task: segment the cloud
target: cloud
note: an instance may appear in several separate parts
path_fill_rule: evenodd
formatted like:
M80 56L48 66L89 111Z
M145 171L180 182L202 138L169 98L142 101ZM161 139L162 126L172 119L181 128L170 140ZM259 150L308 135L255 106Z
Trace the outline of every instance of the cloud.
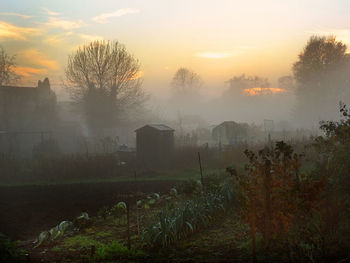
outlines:
M108 19L114 17L119 17L130 14L135 14L140 12L140 10L138 9L126 8L122 8L124 9L119 9L114 12L110 13L104 13L95 17L92 18L92 21L103 24L108 23Z
M83 34L77 34L71 31L67 32L66 32L59 34L55 34L49 35L43 40L49 45L55 47L60 47L64 44L69 44L70 39L78 40L80 42L81 39L85 41L90 42L97 40L103 40L105 39L101 36L97 35ZM73 50L77 48L79 46L74 46Z
M18 27L6 22L2 21L0 21L0 38L8 38L18 40L26 40L28 36L36 35L40 35L42 32L42 30L37 28L23 27Z
M33 74L36 75L43 75L48 73L47 69L43 68L26 67L22 66L19 66L15 68L15 73L21 76L28 77L32 76Z
M52 11L45 7L42 7L42 8L48 15L52 16L56 16L60 15L60 13Z
M9 16L15 16L20 17L26 19L32 18L32 16L22 14L18 13L8 12L0 12L0 15Z
M50 35L49 35L44 39L45 43L49 44L51 46L57 47L61 45L67 40L67 37L72 36L74 33L70 31L62 34Z
M42 23L42 24L47 26L50 27L61 28L65 30L77 29L85 25L85 23L81 20L74 21L70 20L67 20L62 18L50 17L48 22Z
M48 44L52 46L59 46L61 43L62 45L63 39L61 35L49 35L51 36L46 37L44 41Z
M80 38L91 42L97 40L103 40L104 38L102 36L96 35L82 34L78 34L78 35Z
M31 65L40 66L49 69L53 70L57 70L59 68L57 62L48 58L47 57L47 56L38 50L36 49L29 49L19 52L18 57L19 57L24 61L31 64Z

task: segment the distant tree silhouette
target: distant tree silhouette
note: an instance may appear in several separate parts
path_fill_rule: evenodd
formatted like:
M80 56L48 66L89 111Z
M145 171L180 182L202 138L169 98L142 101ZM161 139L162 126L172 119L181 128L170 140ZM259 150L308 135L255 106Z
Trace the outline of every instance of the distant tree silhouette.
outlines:
M202 80L198 74L186 68L181 68L179 69L178 69L173 78L171 84L173 91L176 95L185 96L191 95L197 93L202 84Z
M202 85L202 81L200 76L196 73L186 68L183 67L178 69L174 75L170 85L171 85L172 90L170 98L170 102L175 108L179 113L187 113L191 111L196 110L196 107L192 100L196 99L198 107L198 101L200 93L199 92Z
M262 89L271 87L270 86L270 84L267 78L263 78L258 76L247 76L243 74L239 76L235 76L228 80L227 83L229 84L229 88L223 94L224 97L230 97L244 94L244 93L249 91L250 89L257 88L262 88Z
M19 79L19 77L15 72L16 63L15 62L15 56L8 55L4 48L0 46L0 86L11 84L15 82Z
M287 91L294 91L295 89L295 78L294 80L293 76L283 76L278 79L278 88L283 89Z
M331 118L330 112L336 112L335 104L341 99L349 95L350 75L350 57L346 52L347 46L340 41L337 41L335 37L331 36L328 37L312 36L307 43L304 49L300 54L297 62L294 63L293 68L294 77L296 80L296 92L297 104L295 110L296 118L307 123L310 121L319 121L325 118Z
M69 57L65 73L72 99L81 105L90 131L97 135L104 128L111 128L115 127L123 114L130 109L143 103L146 97L141 88L140 67L139 61L135 57L129 53L123 45L117 42L109 41L95 41L81 47L71 55Z

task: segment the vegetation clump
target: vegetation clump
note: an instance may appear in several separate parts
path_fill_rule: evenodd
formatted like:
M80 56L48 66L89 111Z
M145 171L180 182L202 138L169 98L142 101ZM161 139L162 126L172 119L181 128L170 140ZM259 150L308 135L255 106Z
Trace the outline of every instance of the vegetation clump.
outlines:
M190 234L200 229L207 227L217 216L226 212L235 201L233 189L231 186L226 185L218 191L211 192L189 199L180 200L177 203L166 206L161 209L155 221L145 228L143 234L143 240L150 246L155 247L157 246L166 247L176 242L185 238Z

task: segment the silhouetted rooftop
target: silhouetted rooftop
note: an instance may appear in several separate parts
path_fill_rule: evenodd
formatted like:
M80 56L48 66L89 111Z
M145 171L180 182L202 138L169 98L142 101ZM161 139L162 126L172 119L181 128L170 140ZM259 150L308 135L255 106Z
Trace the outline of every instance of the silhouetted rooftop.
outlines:
M165 125L161 124L149 124L147 125L146 125L142 127L135 130L136 133L137 131L142 129L146 127L150 127L157 130L162 131L173 131L175 130Z

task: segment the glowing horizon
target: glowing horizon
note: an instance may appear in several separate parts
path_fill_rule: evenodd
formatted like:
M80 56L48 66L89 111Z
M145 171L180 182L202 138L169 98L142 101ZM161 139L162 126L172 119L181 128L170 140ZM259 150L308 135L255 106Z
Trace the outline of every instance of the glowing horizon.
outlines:
M314 34L326 35L333 34L345 43L350 44L349 28L343 26L350 23L349 13L350 3L338 0L336 4L325 1L311 0L309 5L301 7L302 0L286 1L268 0L269 3L255 0L254 3L235 2L227 0L220 0L215 4L210 1L187 1L167 2L159 0L151 0L146 3L141 0L129 0L127 5L107 0L93 1L78 0L74 1L63 0L59 2L50 1L44 4L38 0L18 1L1 1L0 24L0 43L8 53L17 55L17 73L22 75L22 85L34 85L38 80L48 76L51 82L58 86L62 85L67 58L77 47L95 40L118 40L140 61L145 91L162 96L168 93L171 78L179 67L187 67L201 75L204 82L203 90L210 96L217 92L217 87L225 87L225 81L234 76L243 74L267 77L272 83L273 88L278 77L291 74L291 67L304 47L309 37ZM325 14L320 11L330 9L334 12Z
M268 88L256 87L252 87L254 88L249 88L245 89L242 91L244 95L253 96L263 95L274 94L284 93L287 92L285 89L279 88Z

